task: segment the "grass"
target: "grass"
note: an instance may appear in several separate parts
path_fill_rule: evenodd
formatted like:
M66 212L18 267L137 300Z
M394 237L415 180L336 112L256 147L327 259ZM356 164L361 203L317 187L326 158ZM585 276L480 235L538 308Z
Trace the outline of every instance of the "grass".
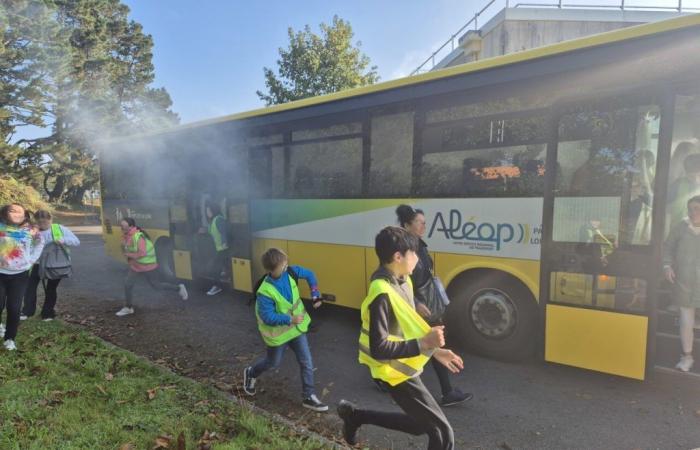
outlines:
M0 351L0 449L115 449L126 450L167 448L203 450L209 448L221 450L246 449L321 449L324 444L273 422L244 405L231 400L215 389L165 371L128 352L109 345L86 332L57 321L47 323L36 320L22 322L18 341L19 351L13 352Z

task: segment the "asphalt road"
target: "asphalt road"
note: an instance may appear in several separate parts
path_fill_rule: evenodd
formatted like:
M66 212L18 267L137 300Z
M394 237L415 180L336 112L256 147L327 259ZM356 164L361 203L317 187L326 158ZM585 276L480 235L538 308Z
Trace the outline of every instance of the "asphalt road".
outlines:
M454 378L454 384L474 394L472 402L444 409L455 430L458 448L608 449L671 448L687 449L700 447L700 379L665 373L653 373L647 381L641 382L540 362L511 364L464 354L465 370ZM244 367L263 353L264 347L258 335L253 310L246 305L247 296L226 293L210 298L191 287L191 299L185 302L176 297L153 291L148 285L137 285L135 292L136 314L125 318L114 317L123 299L122 281L127 266L105 257L98 227L74 227L84 244L73 252L75 276L60 285L58 311L65 320L83 325L106 339L184 374L242 396L240 375ZM391 410L397 408L388 396L379 392L370 382L367 369L357 363L357 342L359 323L357 312L325 305L318 319L320 330L310 336L318 394L332 406L342 397L368 407ZM252 399L256 404L330 436L339 436L339 421L332 410L328 415L312 413L300 408L300 384L298 370L293 354L289 352L279 370L265 374L259 380L258 395ZM428 438L408 436L372 427L362 427L361 434L364 446L395 449L425 448ZM432 392L439 393L437 380L431 368L427 367L423 379ZM18 345L23 345L20 330Z

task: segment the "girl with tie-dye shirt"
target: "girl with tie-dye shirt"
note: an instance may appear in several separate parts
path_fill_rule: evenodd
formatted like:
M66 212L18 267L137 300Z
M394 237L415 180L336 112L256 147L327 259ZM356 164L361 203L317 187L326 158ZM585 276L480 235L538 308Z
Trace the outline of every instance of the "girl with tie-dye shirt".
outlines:
M41 255L44 244L38 229L31 227L29 223L29 215L25 208L18 204L9 204L0 209L0 290L4 291L8 313L7 324L4 334L4 347L8 350L16 350L15 340L19 323L20 311L22 301L29 275L29 271Z

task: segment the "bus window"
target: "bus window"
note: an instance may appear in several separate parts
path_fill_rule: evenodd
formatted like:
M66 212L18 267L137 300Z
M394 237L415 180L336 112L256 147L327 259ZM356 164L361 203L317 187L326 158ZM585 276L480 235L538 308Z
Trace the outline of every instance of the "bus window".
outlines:
M603 248L610 251L619 245L649 245L651 234L652 205L659 127L659 109L655 106L623 108L611 111L578 111L562 116L559 129L556 183L558 187L555 202L553 238L556 241L590 243L591 236L595 237Z
M385 115L374 117L371 124L371 157L369 183L369 194L377 196L384 196L409 195L411 188L413 157L414 112L404 112L396 114Z
M352 138L350 139L340 139L293 145L290 148L290 189L292 196L304 198L355 197L360 196L362 191L362 138Z
M687 200L695 195L700 195L700 141L700 95L677 95L675 103L673 138L667 199L666 224L667 231L673 226L687 217Z

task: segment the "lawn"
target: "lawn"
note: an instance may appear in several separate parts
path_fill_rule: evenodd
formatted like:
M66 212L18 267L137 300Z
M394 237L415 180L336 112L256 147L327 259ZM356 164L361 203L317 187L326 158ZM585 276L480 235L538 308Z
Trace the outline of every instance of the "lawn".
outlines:
M130 353L112 346L77 328L57 321L47 323L33 319L22 323L18 340L19 352L0 351L0 449L114 449L125 450L148 449L289 449L314 449L327 448L324 444L256 413L246 405L230 399L215 389L165 371Z

